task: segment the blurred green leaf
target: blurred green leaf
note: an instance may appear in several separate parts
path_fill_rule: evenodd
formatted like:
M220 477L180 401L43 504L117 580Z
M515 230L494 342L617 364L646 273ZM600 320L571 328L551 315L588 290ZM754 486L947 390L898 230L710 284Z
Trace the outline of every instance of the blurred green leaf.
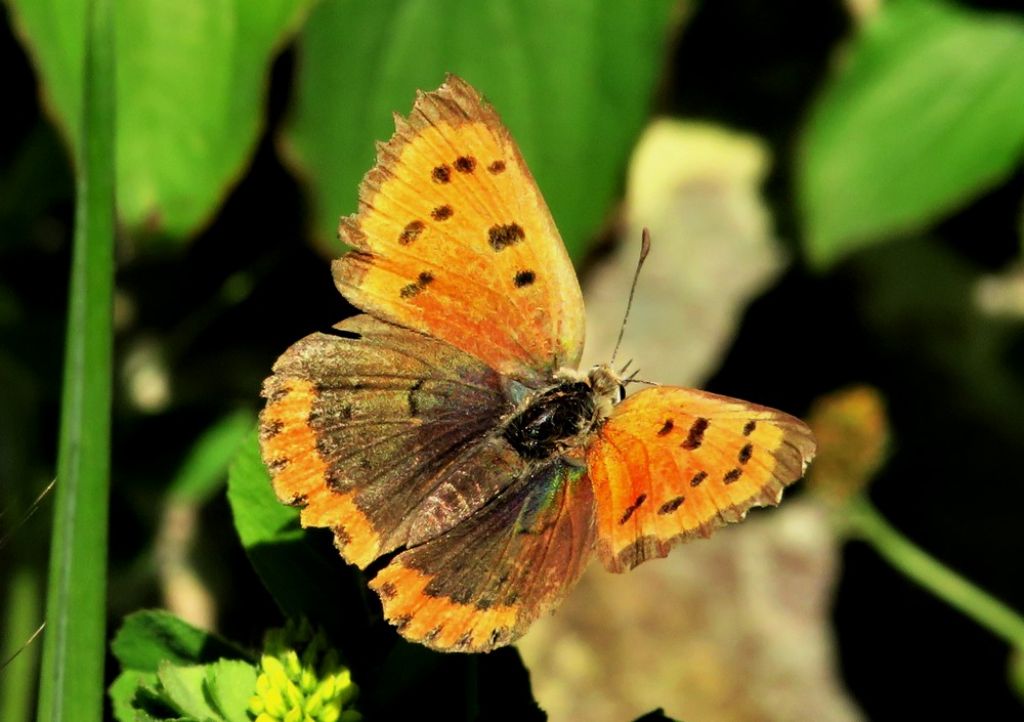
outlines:
M243 660L249 657L249 653L223 638L196 628L165 611L153 610L135 613L126 617L111 645L112 652L120 663L122 672L108 690L116 718L124 722L136 722L140 719L167 719L161 712L173 697L176 709L192 714L187 708L192 694L190 685L196 673L168 671L165 665L177 665L182 669L196 669L201 671L197 684L206 685L212 704L220 706L224 718L233 721L237 716L222 711L226 709L221 703L235 705L241 693L235 687L242 685L246 702L255 682L255 669ZM223 668L228 676L211 685L211 674L215 677ZM241 671L242 667L248 668L252 681ZM168 678L171 682L169 689L164 683Z
M198 721L209 722L222 722L223 719L209 703L205 687L207 667L201 665L187 666L178 666L166 661L160 665L157 675L164 694L164 698L176 711Z
M121 722L252 722L248 710L248 703L256 688L257 671L253 665L240 660L222 659L206 665L181 665L170 662L160 663L158 672L123 671L111 686L110 692L115 718Z
M177 239L188 235L209 219L231 184L237 179L255 146L264 121L263 105L270 62L274 53L299 24L311 0L267 0L257 3L240 0L209 0L183 3L172 0L136 0L116 5L117 95L117 182L119 215L129 226L148 231L160 230ZM44 97L52 115L76 147L82 79L82 56L85 0L10 0L16 25L42 79Z
M1024 22L1011 16L966 11L938 1L903 0L884 4L875 19L854 42L842 68L825 89L811 115L797 169L808 256L818 267L825 267L857 248L933 222L1009 174L1024 155Z
M312 14L301 35L296 108L286 139L293 163L309 178L314 208L314 236L322 247L339 250L334 234L339 216L355 211L359 180L374 163L374 142L393 134L392 111L408 115L416 89L434 90L450 70L466 78L493 103L515 136L549 204L571 254L578 260L588 238L597 231L621 185L627 156L647 116L654 87L665 53L677 3L672 0L651 0L641 3L581 0L499 0L472 4L453 0L381 0L372 3L340 0L321 4Z
M261 459L257 437L254 432L242 445L229 469L228 496L238 534L253 566L282 611L289 617L304 617L323 627L338 641L350 640L364 633L367 623L367 614L362 597L365 585L356 569L347 566L326 542L330 536L322 533L309 534L299 526L299 511L282 503L275 496L268 473Z
M246 652L220 637L192 626L170 613L160 610L149 610L128 615L111 644L111 650L124 669L148 672L156 672L161 661L167 660L182 664L210 662L223 657L236 658L248 656Z
M137 722L137 715L136 710L132 702L138 688L145 684L151 685L155 683L156 677L155 673L141 672L133 670L128 670L121 673L111 685L108 691L115 720L119 722Z
M201 504L217 491L225 480L228 467L244 437L252 428L255 422L253 414L245 408L225 416L205 431L193 445L170 485L169 496Z
M238 450L229 468L229 483L228 498L232 508L236 529L244 546L248 548L260 544L287 543L302 539L304 533L299 526L299 511L281 503L274 494L269 475L261 460L256 433L251 433Z
M213 705L226 722L252 722L247 712L249 700L255 692L257 672L253 665L239 660L224 659L205 667L205 687Z

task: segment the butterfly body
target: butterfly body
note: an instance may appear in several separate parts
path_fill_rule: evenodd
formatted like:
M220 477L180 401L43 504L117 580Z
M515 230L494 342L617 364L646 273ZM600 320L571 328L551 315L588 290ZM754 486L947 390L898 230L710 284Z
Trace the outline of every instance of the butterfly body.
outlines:
M278 360L262 391L267 401L260 420L261 449L279 499L300 508L302 526L330 528L342 557L363 569L384 556L386 563L369 583L382 600L385 617L406 637L442 651L487 651L516 640L539 614L554 608L578 579L592 555L616 573L668 553L671 546L742 518L752 506L777 504L785 486L799 478L814 452L814 440L803 422L776 410L692 389L656 385L625 398L622 378L607 364L577 372L583 341L583 305L579 285L549 212L511 136L496 114L467 83L451 75L437 91L419 95L409 119L396 118L396 136L378 148L378 163L363 180L358 214L342 219L340 233L353 250L333 263L334 282L347 299L365 312L293 344Z
M552 385L529 397L508 421L503 424L502 435L519 455L526 459L545 460L557 455L572 459L581 460L592 435L610 414L612 406L624 397L624 390L614 372L604 364L581 377L576 371L565 369L557 374Z

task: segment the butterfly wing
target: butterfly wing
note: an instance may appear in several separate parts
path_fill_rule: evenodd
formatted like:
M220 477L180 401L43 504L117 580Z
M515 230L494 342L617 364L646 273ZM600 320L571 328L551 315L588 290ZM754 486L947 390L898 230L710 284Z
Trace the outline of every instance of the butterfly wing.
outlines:
M352 304L373 315L445 340L506 375L542 380L564 365L577 366L583 343L584 315L581 292L565 248L544 201L516 145L494 110L465 81L450 75L438 90L418 96L408 120L396 115L396 132L389 142L378 146L377 165L364 177L359 196L359 212L341 220L340 239L356 249L333 263L336 286Z
M816 450L810 429L798 419L773 409L696 390L673 387L655 387L633 395L618 405L588 450L587 463L597 505L598 553L608 570L621 572L651 558L664 557L675 543L696 536L705 537L722 524L741 520L751 507L778 504L785 486L801 477Z
M499 418L511 408L499 376L478 360L437 339L362 315L338 323L336 334L313 334L293 345L279 358L262 392L268 400L260 420L261 447L279 499L302 508L302 525L332 528L343 557L362 568L387 551L437 535L473 512L522 473L524 462L500 439L491 438Z
M370 583L383 600L385 616L409 639L442 651L484 652L509 643L520 636L536 617L559 602L578 580L592 551L594 536L594 500L585 472L558 459L530 468L477 513L435 539L397 555Z

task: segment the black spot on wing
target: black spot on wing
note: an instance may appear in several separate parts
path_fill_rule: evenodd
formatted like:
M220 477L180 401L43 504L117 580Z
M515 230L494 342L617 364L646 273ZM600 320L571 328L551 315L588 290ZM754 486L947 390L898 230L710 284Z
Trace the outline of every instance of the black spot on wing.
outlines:
M657 433L658 436L665 436L671 432L674 427L674 423L673 419L669 418L664 423L660 430Z
M430 216L436 221L443 221L449 219L453 214L453 210L451 206L446 204L446 205L439 206L433 209Z
M342 548L351 542L351 538L349 534L343 526L338 525L332 528L335 538L335 542L338 547Z
M460 156L454 163L455 168L458 172L466 174L471 173L475 170L476 162L472 156Z
M689 450L696 450L702 445L704 434L709 425L708 418L698 417L693 423L690 428L686 439L681 445L682 448Z
M419 220L414 220L407 224L399 236L398 241L400 245L408 245L417 239L424 229L426 224Z
M620 520L620 525L625 524L647 499L647 494L640 494L635 500L631 506L627 508Z
M536 277L534 272L530 270L523 270L518 272L517 272L513 280L514 284L517 288L520 288L531 285L534 283Z
M734 468L727 473L723 478L724 484L729 484L733 483L739 479L742 475L742 469L738 468Z
M507 247L525 240L525 233L521 226L513 222L514 223L499 225L497 224L491 227L488 232L488 242L495 251L500 251Z
M265 441L271 439L279 434L284 429L284 423L279 418L271 421L261 424L259 433L261 440Z
M449 183L451 178L451 168L445 164L434 168L431 174L433 181L437 183L444 184Z
M424 271L419 274L415 283L408 284L400 289L400 296L404 299L408 299L414 297L424 290L428 285L434 281L434 275L428 271Z
M488 645L490 647L494 647L507 635L507 629L503 627L499 627L493 630L489 638Z
M685 500L685 496L678 496L662 504L658 510L658 514L662 515L674 512L678 507L682 505Z

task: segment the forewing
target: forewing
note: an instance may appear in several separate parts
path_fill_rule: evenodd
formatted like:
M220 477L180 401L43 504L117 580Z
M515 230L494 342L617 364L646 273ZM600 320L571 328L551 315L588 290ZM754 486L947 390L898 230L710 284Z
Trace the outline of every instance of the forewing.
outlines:
M262 391L268 402L259 419L262 454L272 476L275 491L282 501L302 507L302 525L332 528L344 558L362 567L393 548L435 536L475 511L520 474L524 463L494 432L500 417L510 409L500 377L478 360L441 341L363 315L339 323L338 334L313 334L299 341L280 357Z
M716 527L742 519L750 507L778 504L785 486L800 478L815 452L815 441L808 427L799 420L780 411L705 392L674 387L658 387L642 391L619 404L587 452L587 470L593 482L597 509L598 554L608 569L619 573L648 559L665 556L675 543L696 536L707 537Z
M515 641L538 615L556 605L579 579L594 544L594 503L590 484L582 470L557 459L533 468L477 513L438 538L399 554L369 585L381 596L385 615L406 638L442 651L484 652Z
M418 96L408 120L396 115L396 132L389 142L378 146L377 164L365 177L360 189L359 212L341 220L340 238L355 249L333 264L334 279L341 293L356 306L373 315L445 340L509 376L541 379L565 365L576 366L582 349L584 322L582 297L575 274L551 215L517 147L495 111L465 81L451 75L438 90Z

